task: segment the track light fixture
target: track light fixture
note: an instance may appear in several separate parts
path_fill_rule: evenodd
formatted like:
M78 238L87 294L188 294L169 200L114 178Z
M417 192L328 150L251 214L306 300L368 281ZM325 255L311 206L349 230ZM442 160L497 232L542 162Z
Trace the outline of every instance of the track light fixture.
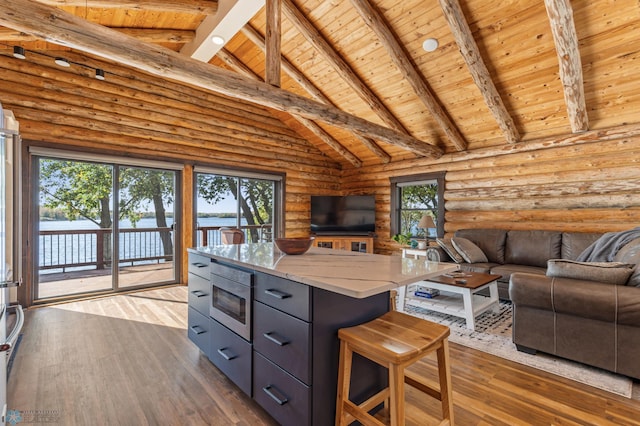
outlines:
M14 46L13 49L13 56L18 59L26 59L25 51L23 47L19 46Z

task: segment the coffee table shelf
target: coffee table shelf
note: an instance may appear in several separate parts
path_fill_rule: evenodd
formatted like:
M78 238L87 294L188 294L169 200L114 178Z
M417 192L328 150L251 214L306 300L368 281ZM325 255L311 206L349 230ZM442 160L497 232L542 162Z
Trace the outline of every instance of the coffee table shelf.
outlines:
M499 309L499 302L497 284L498 275L485 274L470 272L465 275L466 283L457 283L454 278L446 276L435 277L428 281L421 281L406 287L399 289L400 305L399 310L404 310L404 305L407 304L428 310L464 318L468 329L475 330L475 318L492 308L496 313ZM407 287L413 287L417 285L439 290L441 294L431 299L408 294ZM476 293L488 288L490 296L484 296Z

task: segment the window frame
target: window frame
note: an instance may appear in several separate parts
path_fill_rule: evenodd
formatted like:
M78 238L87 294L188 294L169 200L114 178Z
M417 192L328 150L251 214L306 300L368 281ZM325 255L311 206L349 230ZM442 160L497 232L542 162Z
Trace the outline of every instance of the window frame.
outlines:
M391 189L390 206L390 236L398 234L401 228L401 199L400 194L401 188L413 184L417 185L431 181L436 181L437 185L437 211L438 219L436 225L436 234L438 238L442 238L444 234L445 215L444 198L445 172L433 172L427 173L395 177L390 178Z

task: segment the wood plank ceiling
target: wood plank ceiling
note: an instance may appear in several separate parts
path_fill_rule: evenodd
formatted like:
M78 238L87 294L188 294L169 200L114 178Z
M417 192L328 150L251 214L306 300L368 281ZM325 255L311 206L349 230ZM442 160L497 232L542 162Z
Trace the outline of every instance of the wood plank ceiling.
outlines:
M255 101L281 111L273 113L328 156L348 168L451 153L536 141L639 122L636 114L640 101L637 66L640 16L637 0L617 0L524 2L515 0L404 0L268 0L268 7L261 8L208 63L212 70L226 69L242 75L242 81L273 100ZM136 39L120 52L78 42L74 49L136 67L135 48L148 49L148 61L156 60L161 69L164 49L180 53L195 42L200 25L213 15L229 8L230 1L190 0L40 0L39 6L58 8L87 22L118 30L113 33L79 25L71 29L117 39L119 33ZM49 54L68 49L60 44L68 34L56 33L43 21L30 16L20 17L11 12L37 5L32 0L0 0L0 51L9 56L14 45ZM214 75L202 67L202 75L185 82L217 91L222 89L208 86L205 79ZM184 80L185 73L169 60L167 77ZM428 53L421 47L427 38L437 38L439 47ZM279 85L286 93L268 90ZM185 69L193 60L184 55ZM267 79L272 87L255 82Z

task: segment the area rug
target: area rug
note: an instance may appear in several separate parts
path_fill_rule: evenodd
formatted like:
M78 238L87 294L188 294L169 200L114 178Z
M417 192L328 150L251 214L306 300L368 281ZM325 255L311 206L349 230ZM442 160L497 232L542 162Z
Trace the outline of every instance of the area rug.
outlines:
M489 311L476 318L476 330L472 331L466 328L465 320L461 318L426 310L419 307L406 304L405 312L418 317L449 326L451 330L450 341L462 345L503 358L598 388L629 398L632 397L633 381L627 377L589 366L539 352L535 355L526 354L517 350L511 339L512 319L512 306L510 302L500 301L500 313Z

